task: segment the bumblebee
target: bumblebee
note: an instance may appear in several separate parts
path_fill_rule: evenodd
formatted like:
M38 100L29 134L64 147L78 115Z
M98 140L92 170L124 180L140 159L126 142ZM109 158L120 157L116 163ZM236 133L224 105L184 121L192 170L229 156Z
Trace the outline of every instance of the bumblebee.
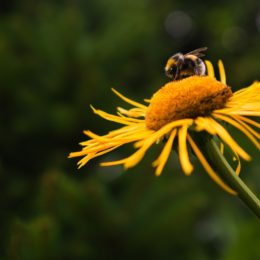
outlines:
M185 78L193 75L197 75L201 76L205 75L206 71L206 67L204 61L199 57L203 57L205 54L201 53L207 50L207 47L203 47L198 49L197 49L186 54L179 53L175 54L171 57L168 60L165 67L165 72L166 76L173 80L177 80Z

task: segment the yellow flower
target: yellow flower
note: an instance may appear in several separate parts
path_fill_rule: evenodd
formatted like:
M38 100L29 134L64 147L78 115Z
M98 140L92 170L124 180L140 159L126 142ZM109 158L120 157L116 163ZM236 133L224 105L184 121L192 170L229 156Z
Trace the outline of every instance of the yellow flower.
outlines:
M235 194L235 191L230 188L216 173L206 159L193 137L193 133L204 131L210 135L219 138L222 153L224 144L230 148L237 163L236 174L240 173L240 157L246 160L250 160L250 156L244 150L234 139L221 123L222 122L229 124L238 129L246 135L259 150L260 146L259 141L260 135L253 127L259 128L260 124L248 117L260 116L260 82L255 82L250 86L232 94L231 88L226 85L226 77L223 65L221 61L218 63L220 75L220 81L215 79L214 70L212 64L208 61L206 61L208 72L208 76L193 76L177 81L173 81L166 84L154 94L150 100L145 100L148 105L142 104L129 99L112 88L113 92L133 107L128 110L120 107L117 108L117 115L110 114L92 107L93 111L104 119L124 125L124 126L105 135L100 136L90 131L83 131L90 139L81 143L82 151L70 153L69 157L84 157L78 162L79 168L86 164L89 160L107 153L128 143L133 143L137 151L128 157L117 161L100 163L103 166L124 165L125 169L135 166L143 157L148 149L153 145L165 140L163 149L158 157L152 164L156 169L155 172L157 176L161 174L171 152L175 145L174 141L176 138L180 163L184 173L189 176L193 170L193 166L190 161L189 156L188 147L190 147L210 177L225 190L230 193Z

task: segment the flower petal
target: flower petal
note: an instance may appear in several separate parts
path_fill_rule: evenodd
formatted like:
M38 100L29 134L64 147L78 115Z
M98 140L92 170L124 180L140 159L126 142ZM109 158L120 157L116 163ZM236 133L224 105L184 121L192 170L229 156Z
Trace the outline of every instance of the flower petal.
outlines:
M210 118L209 122L211 126L211 127L215 129L219 137L234 151L238 153L242 158L246 160L250 160L251 159L249 155L240 147L227 131L225 128L218 123L212 118Z
M220 59L218 62L219 73L220 75L220 81L224 84L226 84L226 76L224 66L222 61Z
M132 100L124 96L113 88L112 87L112 91L123 100L128 103L136 107L142 108L144 109L148 108L144 105L142 105L142 104Z
M258 141L255 138L245 127L234 120L226 116L215 114L214 115L215 117L219 119L228 123L238 129L245 134L258 149L260 149L260 145Z
M211 62L207 60L205 60L205 63L207 68L207 72L208 76L213 77L211 78L215 78L215 75L213 66Z
M187 136L188 141L190 144L194 152L205 170L214 181L222 188L229 193L233 195L234 195L238 194L221 180L221 179L215 172L211 167L198 147L193 140L189 134Z
M161 173L168 159L170 153L172 149L172 145L177 132L177 129L175 129L171 132L170 136L167 141L162 151L157 160L153 162L153 166L157 167L156 168L156 173L155 171L156 176L162 175L161 174Z
M179 155L181 166L183 170L186 175L190 175L193 170L193 167L189 159L186 140L187 140L187 133L188 125L185 125L181 127L178 132L179 142Z

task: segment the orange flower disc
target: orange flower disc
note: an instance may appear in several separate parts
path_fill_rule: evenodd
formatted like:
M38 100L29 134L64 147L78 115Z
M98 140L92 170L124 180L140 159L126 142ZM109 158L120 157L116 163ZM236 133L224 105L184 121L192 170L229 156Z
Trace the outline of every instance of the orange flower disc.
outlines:
M173 81L166 84L153 95L147 111L145 120L147 129L158 130L163 126L175 120L189 118L195 118L199 116L208 116L213 110L223 108L228 98L232 96L231 88L211 77L207 76L193 76L177 81Z

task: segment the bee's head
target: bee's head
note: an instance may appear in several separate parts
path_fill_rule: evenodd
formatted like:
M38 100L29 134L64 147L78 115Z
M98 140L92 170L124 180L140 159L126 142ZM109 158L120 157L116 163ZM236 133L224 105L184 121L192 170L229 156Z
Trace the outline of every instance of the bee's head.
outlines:
M168 60L165 67L165 72L166 76L172 79L176 79L178 77L177 73L178 74L180 70L184 60L183 54L179 53L176 54L168 59Z

